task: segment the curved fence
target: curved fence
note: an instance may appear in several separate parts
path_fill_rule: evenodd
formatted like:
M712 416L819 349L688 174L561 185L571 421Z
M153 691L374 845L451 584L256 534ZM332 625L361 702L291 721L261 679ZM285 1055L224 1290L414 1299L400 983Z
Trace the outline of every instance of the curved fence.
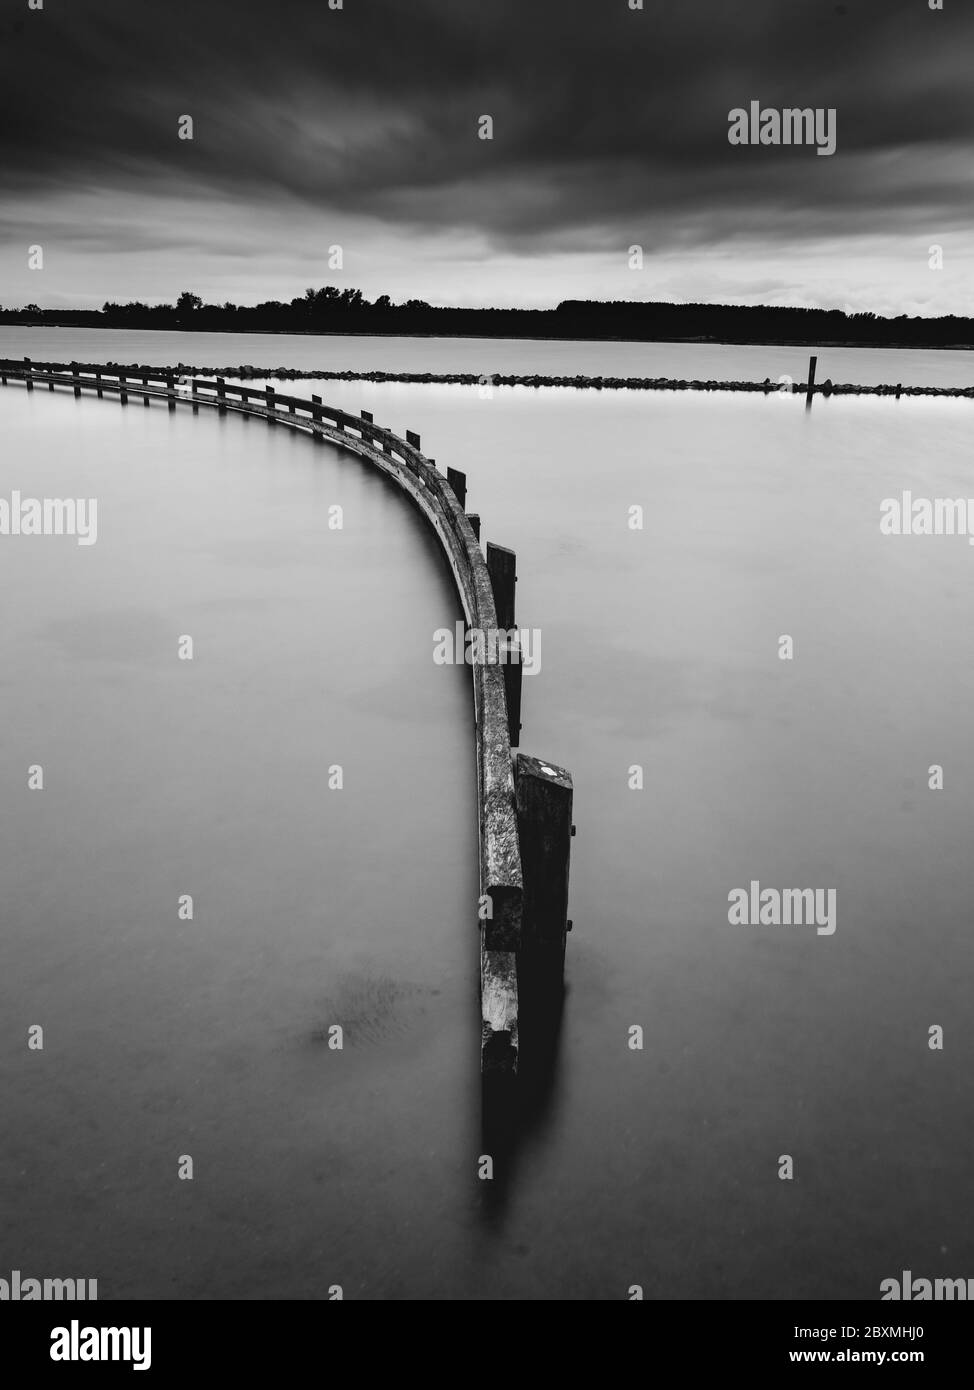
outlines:
M523 951L559 945L563 962L567 903L567 836L571 814L571 778L564 770L530 759L512 761L512 744L519 741L520 667L487 649L484 660L471 662L475 708L480 848L480 899L478 917L481 938L482 1070L516 1072L518 1053L518 964ZM0 383L23 381L28 391L40 386L71 388L75 395L117 396L122 405L140 397L146 407L156 400L174 412L179 406L243 414L302 431L363 457L397 483L431 523L452 570L468 628L493 633L513 626L513 555L505 550L492 574L479 542L479 518L464 512L466 479L451 468L445 477L421 451L419 436L408 431L406 440L376 423L367 411L357 415L325 405L318 396L307 398L197 377L179 378L172 368L144 368L136 373L113 367L0 359ZM534 866L528 874L539 909L524 914L525 889L521 841L524 837ZM554 849L546 820L552 815L552 796L559 828ZM514 780L523 760L525 772L520 796ZM498 600L508 611L498 624ZM556 881L552 917L551 877Z

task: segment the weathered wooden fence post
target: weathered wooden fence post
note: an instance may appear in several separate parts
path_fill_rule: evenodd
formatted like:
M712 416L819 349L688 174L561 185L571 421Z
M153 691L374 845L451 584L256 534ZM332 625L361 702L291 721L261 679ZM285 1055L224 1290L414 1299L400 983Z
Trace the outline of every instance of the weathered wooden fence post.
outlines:
M467 488L467 481L465 473L447 466L447 481L457 499L461 510L465 507Z
M498 627L502 629L510 629L515 627L516 554L505 547L495 545L488 541L486 548L486 563L492 585L497 613Z
M468 513L467 518L476 539L479 542L481 534L481 519L479 514Z
M176 411L176 398L174 373L172 369L167 369L166 374L166 384L167 406L170 413Z
M225 378L221 376L217 376L218 413L222 415L226 413L226 395Z
M24 357L26 387L29 392L33 390L33 383L32 374L33 370L30 358Z
M143 389L143 403L146 408L150 408L150 396L148 392L148 372L144 370L141 374L141 378Z
M3 386L7 385L6 359L3 359L2 369L0 369L0 382Z
M516 761L516 805L524 884L521 946L518 960L543 982L557 986L563 979L566 933L571 928L567 918L572 827L573 783L569 771L519 752Z
M96 368L95 374L96 384L97 398L103 399L103 394L102 373L101 368Z
M199 382L194 376L191 381L191 386L192 408L194 414L198 414L199 410L198 395L199 397Z
M312 414L314 425L320 427L322 420L322 400L320 396L316 395L312 395ZM324 438L321 432L320 428L315 428L313 432L317 442L324 442Z
M71 366L71 371L73 387L73 392L75 399L80 398L81 394L78 363L72 361Z
M504 678L509 730L509 741L513 748L520 744L522 688L522 653L519 639L511 641L505 638L499 645L499 654L504 666Z
M125 371L119 370L118 374L119 386L119 399L121 404L127 404L128 396L126 385L127 380Z
M268 423L272 426L276 424L276 396L275 389L269 384L265 389L265 406L268 413Z
M817 364L817 356L810 356L807 388L806 395L806 405L811 406L813 395L815 388L815 379Z
M407 429L406 432L406 442L419 451L421 451L421 437L419 434Z

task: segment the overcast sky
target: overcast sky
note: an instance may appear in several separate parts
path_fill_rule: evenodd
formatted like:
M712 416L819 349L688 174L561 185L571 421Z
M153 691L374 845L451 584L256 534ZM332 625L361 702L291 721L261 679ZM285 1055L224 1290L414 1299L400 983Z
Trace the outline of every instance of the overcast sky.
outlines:
M319 0L49 0L36 12L23 0L0 0L0 303L98 307L105 299L171 301L187 287L212 302L287 299L326 282L438 303L547 306L569 297L815 304L890 313L974 313L974 2L949 0L936 12L926 0L649 0L639 12L626 0L345 0L340 11ZM808 147L736 147L728 143L728 112L755 99L765 107L835 107L838 150L829 158ZM44 249L44 270L28 271L28 246ZM343 247L344 269L328 270L328 247ZM182 115L194 117L194 140L177 138ZM494 140L478 139L478 120L492 116ZM643 247L643 270L630 270L628 248ZM928 268L933 244L943 246L944 269Z

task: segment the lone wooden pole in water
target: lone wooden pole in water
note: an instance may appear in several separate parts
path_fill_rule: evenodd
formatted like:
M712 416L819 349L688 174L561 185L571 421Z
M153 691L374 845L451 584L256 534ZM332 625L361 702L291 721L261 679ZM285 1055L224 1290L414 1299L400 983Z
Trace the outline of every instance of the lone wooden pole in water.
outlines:
M25 377L27 391L33 391L32 366L30 358L25 357L24 360L26 376Z
M175 389L174 373L172 369L167 369L166 374L167 407L170 412L174 412L176 408Z
M810 356L807 388L806 395L806 406L811 405L813 395L815 387L815 379L817 364L817 356Z

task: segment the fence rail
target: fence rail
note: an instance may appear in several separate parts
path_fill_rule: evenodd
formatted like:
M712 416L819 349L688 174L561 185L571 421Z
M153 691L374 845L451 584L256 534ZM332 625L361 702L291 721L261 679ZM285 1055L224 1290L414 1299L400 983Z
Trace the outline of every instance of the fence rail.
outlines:
M480 545L478 516L476 534L465 510L466 477L452 468L448 480L421 451L421 436L410 431L408 441L375 422L368 411L357 415L327 405L317 397L296 397L227 382L224 378L179 377L173 368L124 368L73 363L37 363L25 360L0 359L0 382L23 381L29 391L41 385L70 388L78 398L84 392L117 396L123 405L132 397L141 397L146 407L159 400L172 412L180 405L196 411L201 407L243 414L300 430L364 457L397 482L426 516L436 532L453 571L468 626L484 632L498 631L498 589ZM518 742L518 724L511 730L510 703L516 692L516 708L520 710L520 667L514 684L505 664L472 663L476 727L481 898L478 925L481 933L482 1065L484 1072L516 1072L518 1053L518 954L521 950L524 889L512 744ZM511 590L500 595L513 625L513 569L506 578ZM567 847L552 871L567 877ZM571 782L569 774L542 764L549 772Z

